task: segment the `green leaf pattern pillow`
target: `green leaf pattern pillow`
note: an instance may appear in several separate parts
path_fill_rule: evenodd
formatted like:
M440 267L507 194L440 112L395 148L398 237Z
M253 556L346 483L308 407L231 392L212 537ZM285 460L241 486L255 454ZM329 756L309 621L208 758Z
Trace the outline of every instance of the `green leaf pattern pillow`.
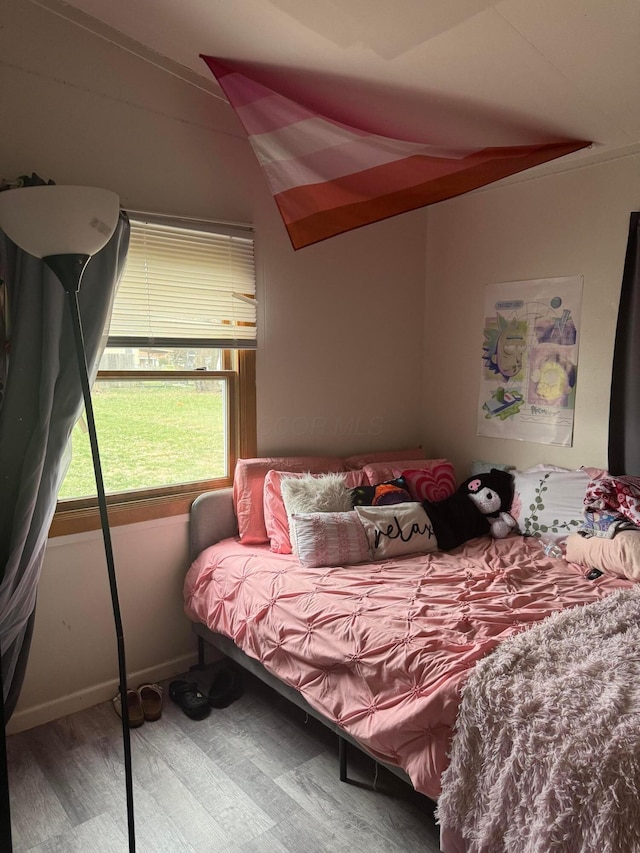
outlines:
M523 472L517 471L514 476L514 498L511 513L518 523L519 529L522 534L545 538L562 543L570 533L577 531L584 524L584 498L590 477L582 470L561 470L545 468Z

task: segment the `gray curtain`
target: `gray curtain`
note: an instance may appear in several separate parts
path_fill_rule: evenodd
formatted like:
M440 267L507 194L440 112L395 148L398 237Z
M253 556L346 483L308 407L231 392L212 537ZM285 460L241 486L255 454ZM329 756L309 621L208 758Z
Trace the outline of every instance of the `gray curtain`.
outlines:
M640 212L633 212L631 216L619 307L615 344L612 377L609 436L609 457L608 466L611 473L617 475L640 476Z
M0 356L0 382L4 381L0 403L0 640L6 721L11 717L19 695L27 661L35 611L37 590L49 529L56 506L57 494L67 469L67 450L71 431L84 407L67 297L57 278L42 261L22 252L0 231L0 277L4 282L5 318L8 311L7 341ZM112 240L88 263L81 285L79 299L88 368L92 382L105 341L104 333L128 249L129 221L123 212Z

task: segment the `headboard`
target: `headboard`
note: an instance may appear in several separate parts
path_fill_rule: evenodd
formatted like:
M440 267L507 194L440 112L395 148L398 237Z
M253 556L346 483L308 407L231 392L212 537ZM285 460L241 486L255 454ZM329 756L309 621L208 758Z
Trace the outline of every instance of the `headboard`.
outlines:
M238 527L233 504L233 492L232 487L200 494L193 502L190 513L190 557L192 561L206 548L220 540L238 535Z

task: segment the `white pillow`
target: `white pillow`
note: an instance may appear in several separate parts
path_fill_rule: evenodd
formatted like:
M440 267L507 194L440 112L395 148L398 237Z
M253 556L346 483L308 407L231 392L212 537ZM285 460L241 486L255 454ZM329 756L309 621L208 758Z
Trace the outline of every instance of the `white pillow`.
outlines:
M383 506L358 506L354 508L366 532L373 560L379 560L411 553L432 551L437 549L437 542L430 519L422 505L414 502Z
M347 512L328 512L301 514L294 514L290 517L291 535L295 545L295 552L301 564L307 567L340 566L363 562L370 559L368 540L363 526L354 511Z
M289 518L282 495L281 484L284 479L295 479L308 478L310 473L298 473L283 471L269 470L264 479L263 495L264 523L270 542L270 549L277 553L292 553L289 525ZM344 487L349 490L359 486L366 482L366 477L363 471L349 471L339 475L344 478ZM339 489L339 499L342 506L344 496ZM312 474L314 478L324 477L326 474Z
M346 486L346 475L339 473L331 473L323 475L306 474L296 478L283 478L280 485L283 501L289 515L313 512L347 512L352 510L351 495L350 491Z
M353 509L350 490L346 486L346 474L334 473L324 475L316 476L308 474L298 478L290 478L282 479L280 485L282 497L287 516L290 521L292 515L319 512L347 512ZM290 539L292 548L295 554L295 533L290 531Z
M552 466L540 467L536 470L520 471L514 472L514 498L510 512L517 521L520 533L544 538L560 543L584 524L584 498L590 478L584 470L563 470Z

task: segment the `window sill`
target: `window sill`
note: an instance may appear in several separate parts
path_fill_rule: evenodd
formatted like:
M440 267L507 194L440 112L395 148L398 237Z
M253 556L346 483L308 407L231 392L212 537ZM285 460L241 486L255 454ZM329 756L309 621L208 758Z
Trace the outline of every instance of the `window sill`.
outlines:
M232 483L218 481L213 485L207 485L202 488L177 494L126 500L108 500L108 515L110 527L132 524L155 519L169 517L188 513L195 498L205 491L228 487ZM64 504L59 504L49 530L49 538L97 530L101 529L100 515L97 505L78 508L66 508Z

